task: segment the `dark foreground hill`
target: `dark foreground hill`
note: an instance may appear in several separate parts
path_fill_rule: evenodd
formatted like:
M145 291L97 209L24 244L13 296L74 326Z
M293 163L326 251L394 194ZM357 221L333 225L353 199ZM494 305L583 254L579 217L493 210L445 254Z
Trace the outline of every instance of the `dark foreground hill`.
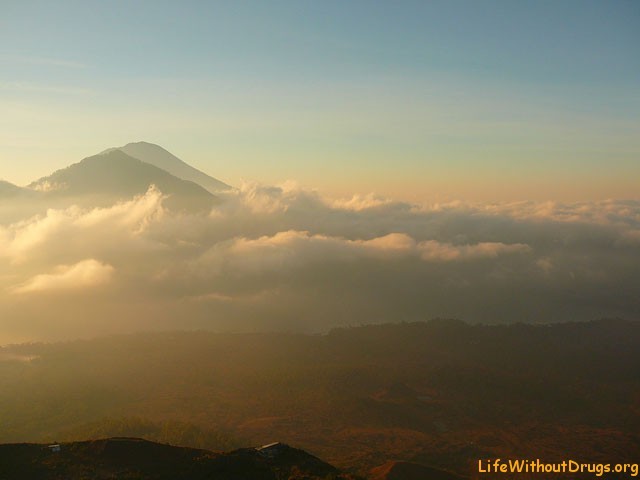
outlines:
M72 480L89 479L186 480L214 479L221 480L308 480L323 479L346 480L356 478L339 472L336 468L304 451L279 443L263 449L248 448L222 453L156 443L136 438L110 438L98 440L61 444L59 450L43 444L0 444L0 477L4 480Z

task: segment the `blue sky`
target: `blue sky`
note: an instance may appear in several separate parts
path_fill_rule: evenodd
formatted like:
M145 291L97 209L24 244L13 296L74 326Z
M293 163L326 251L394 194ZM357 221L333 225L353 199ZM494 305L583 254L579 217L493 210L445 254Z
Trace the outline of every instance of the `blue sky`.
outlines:
M0 0L0 122L0 177L21 185L106 148L140 140L157 143L206 172L235 185L243 178L271 182L289 179L340 194L372 191L415 198L522 199L580 199L635 196L640 175L640 4L633 1L582 1L284 2L40 2Z

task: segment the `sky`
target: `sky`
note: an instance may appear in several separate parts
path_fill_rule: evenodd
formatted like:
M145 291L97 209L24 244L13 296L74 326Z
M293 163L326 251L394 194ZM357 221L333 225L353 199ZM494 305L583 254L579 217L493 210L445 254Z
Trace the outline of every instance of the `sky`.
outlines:
M0 178L22 185L108 148L136 141L155 142L210 175L236 186L247 180L279 183L289 179L336 196L373 193L409 200L447 200L494 201L533 200L581 201L637 197L640 174L640 3L633 1L402 1L398 2L342 1L198 2L133 1L129 2L0 0Z
M129 2L0 0L0 177L21 186L109 148L140 141L158 144L188 163L232 186L209 210L173 209L169 192L146 184L123 197L118 191L82 194L88 178L78 174L39 193L0 186L0 343L62 339L160 329L207 329L219 331L325 331L333 326L446 318L485 323L549 322L618 317L640 319L637 289L640 279L640 3L633 1L409 1Z

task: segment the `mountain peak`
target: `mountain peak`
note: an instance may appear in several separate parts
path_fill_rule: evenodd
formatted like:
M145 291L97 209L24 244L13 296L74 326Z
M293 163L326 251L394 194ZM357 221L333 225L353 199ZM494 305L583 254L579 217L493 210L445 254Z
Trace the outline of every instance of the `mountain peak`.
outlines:
M196 183L206 189L211 193L215 193L231 189L230 186L220 181L189 165L159 145L143 141L129 143L124 146L106 150L102 153L106 153L112 150L119 150L130 156L160 168L181 179Z
M139 148L154 149L160 152L165 152L170 154L171 153L160 145L144 141L140 141L136 142L131 142L122 147L114 147L120 149L135 148Z

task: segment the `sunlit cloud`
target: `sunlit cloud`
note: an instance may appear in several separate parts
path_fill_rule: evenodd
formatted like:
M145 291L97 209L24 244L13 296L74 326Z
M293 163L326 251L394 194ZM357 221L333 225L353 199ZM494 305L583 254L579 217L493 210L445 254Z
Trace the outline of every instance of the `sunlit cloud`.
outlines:
M96 250L125 251L127 246L145 241L141 238L141 233L153 222L161 218L164 212L162 205L163 195L155 187L151 187L146 194L125 202L117 203L107 208L83 209L77 206L72 206L65 209L48 209L44 215L39 215L5 226L0 226L0 258L4 257L15 263L25 263L69 256L82 251L89 253Z
M360 257L382 259L386 258L413 257L426 261L444 262L469 260L485 258L494 258L502 254L530 252L530 247L522 244L509 245L496 242L484 242L473 245L455 245L431 240L419 243L404 233L394 233L366 240L351 240L344 238L321 235L313 235L305 231L286 231L270 236L265 236L255 239L240 238L234 240L223 249L217 246L212 251L207 253L205 257L217 257L227 265L233 261L235 267L248 267L253 265L263 269L267 266L274 269L279 269L289 266L312 262L321 262L341 260L346 261Z
M371 194L364 195L356 194L349 198L337 199L332 202L332 204L335 208L349 210L359 211L388 205L396 203L395 201L370 193Z
M23 284L12 289L12 293L19 294L53 291L58 291L81 290L100 286L109 283L114 272L114 268L110 265L102 263L94 259L87 259L73 265L62 265L57 267L53 273L41 274L35 276Z
M11 305L12 316L22 311L26 319L44 312L69 324L69 332L89 313L100 332L161 328L280 329L324 331L331 326L356 322L410 320L438 317L454 317L473 322L553 321L611 316L640 317L634 289L640 282L638 249L640 202L524 203L474 204L460 202L420 205L367 195L338 200L295 184L271 185L252 183L224 195L222 203L206 213L178 213L163 208L164 194L152 186L145 194L101 208L59 207L0 227L0 259L5 273L0 278L0 290L14 295L0 295L0 309ZM67 303L51 295L46 302L24 302L27 293L64 290ZM83 291L102 292L89 300ZM28 331L29 320L20 324Z
M444 244L434 241L429 241L420 243L421 257L423 260L436 261L448 261L467 260L485 258L494 258L501 254L530 252L531 248L527 245L523 244L506 244L498 242L483 242L473 245L460 245Z

